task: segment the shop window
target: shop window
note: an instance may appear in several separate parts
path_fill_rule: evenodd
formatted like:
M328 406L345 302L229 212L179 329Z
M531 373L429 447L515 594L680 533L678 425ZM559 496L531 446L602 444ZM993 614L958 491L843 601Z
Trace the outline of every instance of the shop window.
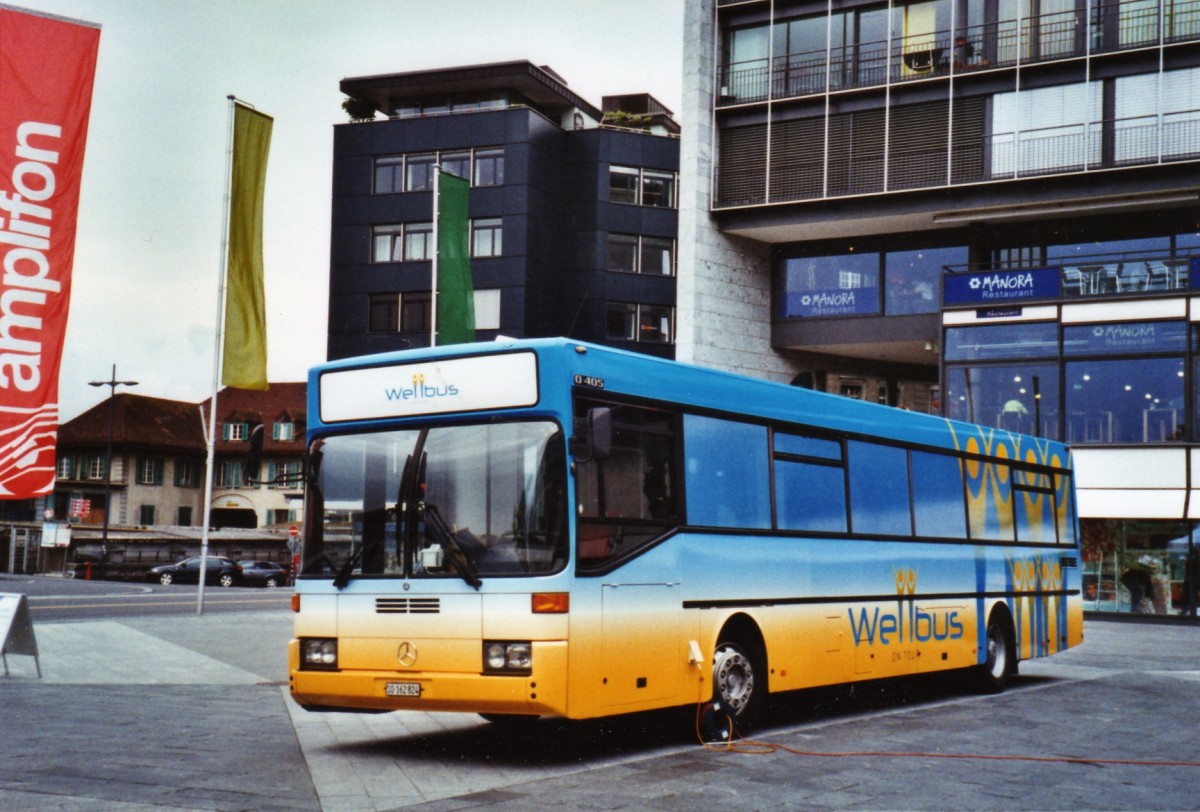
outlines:
M949 328L945 333L945 360L950 361L982 361L996 359L1010 359L1052 357L1058 356L1058 325L1050 322L1004 324Z
M885 298L884 311L886 315L900 315L922 313L934 313L939 311L938 295L941 288L941 277L945 266L965 265L968 261L967 247L951 247L889 252L885 255Z
M826 256L789 258L782 262L783 286L781 308L783 318L879 314L879 287L880 253L866 252Z
M1184 366L1183 358L1133 358L1066 362L1064 366L1066 390L1066 441L1070 443L1171 443L1184 441L1186 434Z
M967 367L952 366L946 369L946 413L950 418L1052 439L1059 439L1059 367L1057 363L1028 364Z

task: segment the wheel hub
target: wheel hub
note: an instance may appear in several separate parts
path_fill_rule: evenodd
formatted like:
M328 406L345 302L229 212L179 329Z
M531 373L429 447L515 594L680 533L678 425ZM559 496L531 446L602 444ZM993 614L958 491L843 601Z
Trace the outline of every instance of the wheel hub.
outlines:
M741 652L730 648L724 648L718 651L714 664L714 680L720 700L736 713L754 693L754 676L752 664Z

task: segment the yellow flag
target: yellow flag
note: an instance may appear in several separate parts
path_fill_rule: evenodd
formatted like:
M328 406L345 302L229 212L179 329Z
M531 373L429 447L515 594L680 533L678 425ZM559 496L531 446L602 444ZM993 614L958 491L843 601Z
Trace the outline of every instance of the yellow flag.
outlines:
M267 163L273 119L235 102L232 164L231 169L225 329L221 380L224 385L244 389L267 390L266 316L263 277L263 208Z

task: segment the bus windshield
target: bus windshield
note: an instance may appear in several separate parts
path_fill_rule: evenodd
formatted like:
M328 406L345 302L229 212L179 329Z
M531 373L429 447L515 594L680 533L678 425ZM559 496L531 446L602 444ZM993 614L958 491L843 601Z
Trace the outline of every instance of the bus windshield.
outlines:
M550 422L508 422L328 436L311 443L307 515L322 520L311 524L305 539L301 576L333 578L340 589L353 577L460 578L477 588L486 577L547 574L561 570L567 559L566 454L561 428Z

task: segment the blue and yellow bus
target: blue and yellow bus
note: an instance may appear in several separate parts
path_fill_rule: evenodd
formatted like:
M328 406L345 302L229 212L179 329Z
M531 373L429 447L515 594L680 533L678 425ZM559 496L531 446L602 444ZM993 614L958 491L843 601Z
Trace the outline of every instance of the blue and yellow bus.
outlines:
M1069 450L1058 443L563 339L541 339L440 347L331 362L310 371L306 518L290 664L291 695L308 710L470 711L494 720L542 716L585 718L712 701L737 726L754 720L769 693L958 668L991 690L1001 689L1023 659L1049 655L1082 642L1078 533Z

